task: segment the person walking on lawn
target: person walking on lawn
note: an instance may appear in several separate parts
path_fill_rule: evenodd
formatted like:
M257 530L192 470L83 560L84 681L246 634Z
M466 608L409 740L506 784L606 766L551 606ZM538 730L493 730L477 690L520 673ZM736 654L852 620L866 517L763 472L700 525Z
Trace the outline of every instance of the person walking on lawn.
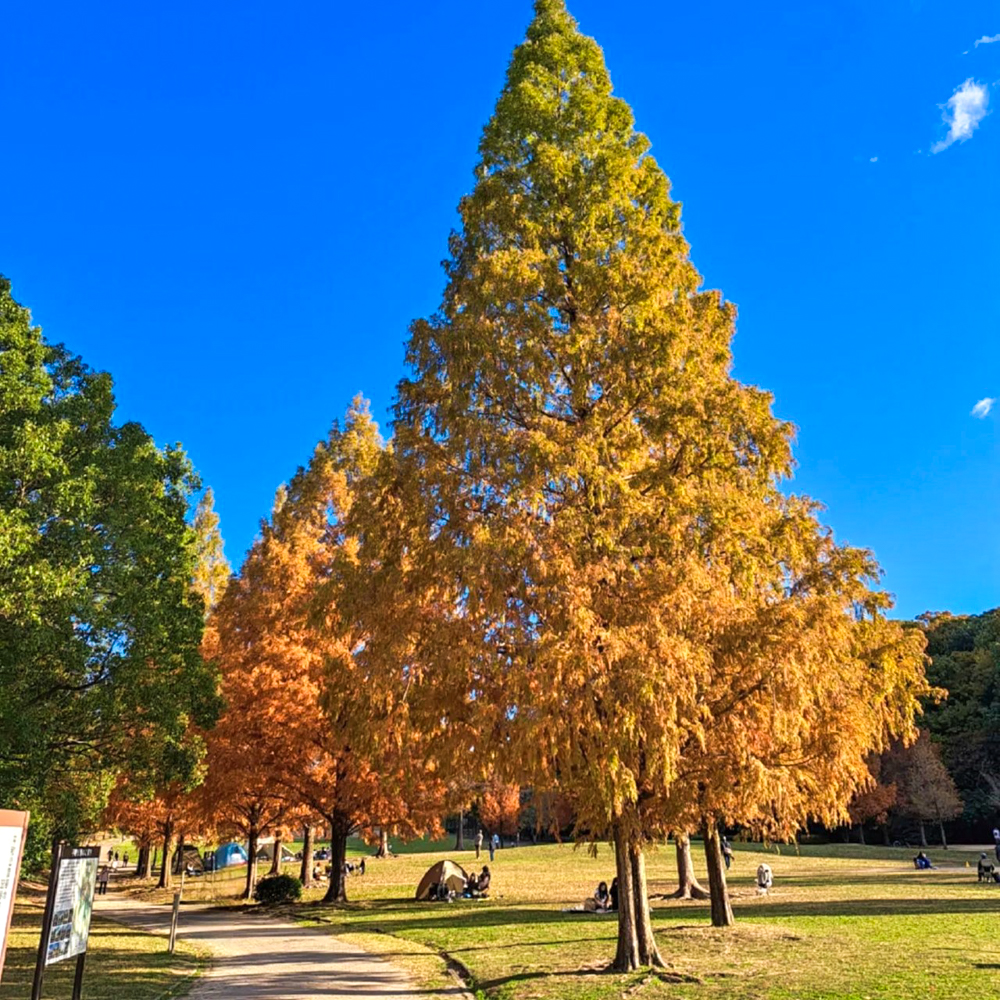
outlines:
M481 827L477 832L474 842L475 848L475 854L477 861L480 857L483 840L483 833Z

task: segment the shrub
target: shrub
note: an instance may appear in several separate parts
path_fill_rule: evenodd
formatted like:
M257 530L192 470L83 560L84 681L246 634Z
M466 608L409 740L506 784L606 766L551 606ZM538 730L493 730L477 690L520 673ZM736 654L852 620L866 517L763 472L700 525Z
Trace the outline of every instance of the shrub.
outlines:
M298 878L287 874L280 874L263 878L257 883L254 893L255 900L265 905L271 905L301 898L302 884Z

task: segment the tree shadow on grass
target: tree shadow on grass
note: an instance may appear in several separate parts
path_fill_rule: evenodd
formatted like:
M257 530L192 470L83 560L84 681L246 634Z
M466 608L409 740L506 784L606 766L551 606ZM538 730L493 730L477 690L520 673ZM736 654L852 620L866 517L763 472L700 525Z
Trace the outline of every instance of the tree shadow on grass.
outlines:
M982 898L885 898L783 901L770 896L768 902L742 903L738 905L737 916L752 919L764 919L776 917L882 917L936 915L960 915L993 912L997 910L997 899L984 894ZM664 916L664 909L657 909L657 916Z
M321 926L338 931L371 931L391 934L438 929L465 929L528 925L540 927L547 925L586 924L602 930L610 937L617 937L617 923L613 920L591 914L562 913L559 909L522 907L518 905L463 908L440 904L433 916L428 916L429 908L421 903L407 906L373 906L364 910L311 912L304 908L297 914L304 919L318 922Z

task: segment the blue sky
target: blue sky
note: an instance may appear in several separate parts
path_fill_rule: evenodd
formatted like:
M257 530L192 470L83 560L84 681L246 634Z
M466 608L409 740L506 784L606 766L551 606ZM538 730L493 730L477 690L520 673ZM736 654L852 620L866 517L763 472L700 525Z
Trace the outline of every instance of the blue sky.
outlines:
M274 494L359 390L383 417L400 375L408 322L436 307L444 283L440 267L459 197L470 188L478 138L502 85L508 59L531 17L531 2L240 3L96 4L15 0L5 6L0 81L5 142L0 164L0 267L46 332L115 376L121 419L139 419L160 443L181 441L216 496L229 556L238 564ZM629 101L684 206L685 229L705 281L739 305L735 374L775 392L777 413L799 425L795 488L821 499L839 539L874 548L903 615L941 609L974 613L1000 604L999 407L973 406L1000 393L1000 36L1000 6L987 0L776 3L570 0L570 10L604 48L617 93Z

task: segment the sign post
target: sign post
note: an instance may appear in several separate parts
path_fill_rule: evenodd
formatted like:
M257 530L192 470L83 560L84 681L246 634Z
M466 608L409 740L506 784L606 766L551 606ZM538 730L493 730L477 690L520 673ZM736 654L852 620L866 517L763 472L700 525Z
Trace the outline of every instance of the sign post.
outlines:
M22 858L29 820L29 813L25 812L0 809L0 981L2 977L6 948L16 895Z
M56 845L53 852L53 860L31 999L40 1000L44 973L46 966L74 957L78 958L72 1000L80 1000L85 959L99 860L99 848Z

